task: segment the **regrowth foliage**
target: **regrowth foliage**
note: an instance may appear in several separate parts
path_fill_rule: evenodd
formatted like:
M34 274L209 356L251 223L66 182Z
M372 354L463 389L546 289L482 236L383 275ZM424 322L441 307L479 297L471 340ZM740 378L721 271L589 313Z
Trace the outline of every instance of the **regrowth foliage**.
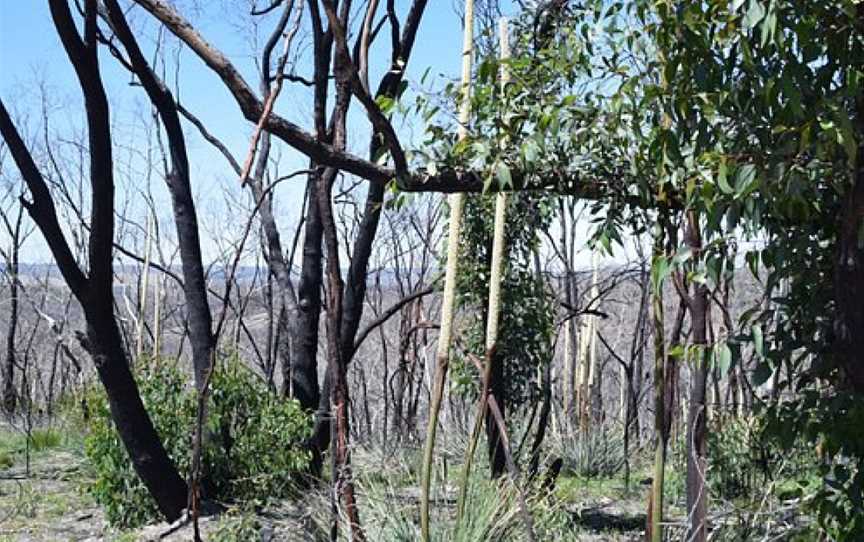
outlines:
M217 364L211 383L204 452L205 476L205 498L242 503L258 502L291 495L296 475L308 465L308 455L301 444L310 434L310 421L294 400L281 399L235 357L230 357ZM88 490L105 510L107 519L114 525L125 527L137 526L159 517L155 504L142 483L135 474L116 432L107 403L101 390L91 387L85 394L85 452L96 478ZM165 447L183 475L188 477L193 424L196 414L196 394L177 364L170 360L152 359L138 366L137 375L142 397Z

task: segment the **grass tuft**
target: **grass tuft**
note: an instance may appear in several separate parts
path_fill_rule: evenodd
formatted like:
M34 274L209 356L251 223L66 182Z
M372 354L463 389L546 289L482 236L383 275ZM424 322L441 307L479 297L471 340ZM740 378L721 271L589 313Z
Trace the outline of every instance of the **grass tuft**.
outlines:
M60 432L51 428L46 428L42 429L34 429L30 435L30 446L32 451L37 452L53 449L59 447L62 443L63 439Z

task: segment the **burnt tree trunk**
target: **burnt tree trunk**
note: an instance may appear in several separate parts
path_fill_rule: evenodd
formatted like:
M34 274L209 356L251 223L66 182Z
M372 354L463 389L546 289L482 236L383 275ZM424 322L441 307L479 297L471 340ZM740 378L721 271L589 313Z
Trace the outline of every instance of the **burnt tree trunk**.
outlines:
M323 280L322 226L318 201L318 191L324 169L310 160L310 173L307 180L307 199L309 203L306 210L301 272L298 283L296 312L293 321L293 344L291 362L291 392L305 410L316 413L316 426L319 419L329 417L329 405L322 404L318 378L317 358L319 323L321 308L321 291ZM314 100L313 111L316 140L329 143L332 138L328 134L326 107L329 85L328 79L333 39L332 32L324 30L317 1L310 1L309 5L314 51ZM321 446L321 438L316 432L310 440L313 474L320 474L322 452L327 445Z
M531 449L529 468L529 477L533 479L538 473L541 456L542 445L547 432L552 406L551 362L548 362L543 369L542 378L542 388L541 392L542 396L538 423Z
M9 308L9 324L6 336L6 353L3 374L3 390L2 401L5 412L12 414L16 410L17 398L14 383L14 375L16 364L16 341L18 320L19 298L19 258L21 239L21 229L24 210L19 208L14 224L8 221L5 215L3 215L4 222L10 236L11 245L7 263L6 274L9 280L10 287Z
M366 539L360 523L351 469L349 441L350 437L350 398L347 380L347 361L344 355L342 331L344 284L341 274L337 229L333 215L332 198L332 188L338 172L333 168L327 168L319 179L316 201L318 205L327 259L326 272L328 289L326 329L327 347L327 375L331 385L325 385L326 397L329 403L327 411L332 413L333 422L331 447L333 499L338 495L342 502L343 512L347 518L351 542L361 542ZM346 74L349 67L343 52L336 52L334 63L336 94L331 126L333 145L343 150L347 145L346 120L350 96L350 83ZM327 13L332 24L345 24L348 16L348 3L342 5L338 22L334 13ZM339 514L335 512L332 517L331 540L336 540ZM318 419L327 419L326 415Z
M352 541L361 541L365 539L360 523L350 465L349 438L349 418L348 411L350 399L347 381L347 366L340 347L340 334L339 323L341 319L343 286L339 264L337 236L335 224L332 217L331 186L322 186L318 196L325 229L325 239L327 250L328 302L327 336L328 354L327 373L332 377L332 388L330 398L334 421L334 440L332 444L334 491L340 496L349 525ZM331 533L331 540L335 538Z
M145 409L132 374L113 310L114 179L108 102L99 72L97 50L97 0L87 0L84 6L84 36L80 36L67 3L62 0L50 0L49 5L53 21L75 72L84 96L89 140L91 199L90 234L88 241L89 274L85 274L77 263L59 224L53 199L46 183L2 103L0 101L0 129L33 199L20 201L41 231L68 286L83 307L87 325L86 345L106 392L113 420L134 468L164 516L172 521L179 518L186 503L186 485L166 451Z
M340 319L340 346L345 364L350 364L354 354L354 343L362 316L366 290L366 282L369 260L379 224L385 189L385 185L378 183L370 183L367 194L363 217L354 244L345 288L343 312ZM382 77L375 95L396 98L404 76L404 71L411 53L419 24L426 5L426 0L414 0L406 18L404 32L399 36L397 22L393 13L387 13L393 25L391 69ZM326 415L320 415L316 418L313 439L322 451L328 446L330 435L330 418ZM328 371L325 375L321 393L319 413L329 412L324 407L329 398L332 384L332 376ZM384 149L383 139L376 130L372 135L369 147L370 159L376 160ZM347 108L341 114L337 106L334 116L347 114Z
M170 91L151 69L137 43L116 0L105 0L108 17L117 36L127 52L131 66L159 115L167 135L171 160L171 170L167 172L166 181L171 197L180 253L189 335L193 353L193 365L196 388L201 389L212 364L215 351L215 339L212 329L212 317L208 301L207 288L201 252L197 214L192 194L188 157L177 105Z
M487 404L485 419L485 427L487 439L487 449L490 465L490 474L493 479L498 478L506 473L506 457L503 440L490 407ZM496 348L489 360L492 365L491 369L489 387L490 394L495 397L502 418L506 419L506 390L504 374L504 358Z
M298 300L293 326L293 345L291 357L291 392L305 410L316 411L319 407L320 397L317 360L318 344L319 320L321 308L321 292L323 276L322 249L322 239L323 233L319 207L317 203L317 187L321 173L320 168L315 168L307 183L309 205L306 214L301 269L297 290Z

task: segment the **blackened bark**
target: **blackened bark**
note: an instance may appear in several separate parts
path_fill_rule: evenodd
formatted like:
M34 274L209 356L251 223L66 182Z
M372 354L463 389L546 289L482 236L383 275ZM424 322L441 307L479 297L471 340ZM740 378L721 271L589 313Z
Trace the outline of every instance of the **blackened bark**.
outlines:
M318 183L322 173L320 169L316 169L307 182L310 203L307 207L301 269L298 286L297 312L294 320L293 345L291 363L291 384L293 396L305 410L314 411L318 409L320 398L317 363L319 320L321 308L321 292L323 276L322 251L322 240L323 232L317 198Z
M354 245L345 288L343 312L340 321L340 346L345 364L350 364L354 353L353 346L362 316L366 287L368 264L379 223L385 189L383 184L373 183L369 187L364 208L364 213ZM390 15L394 33L391 68L382 79L376 92L376 96L396 97L404 76L404 71L411 53L419 26L426 4L426 0L415 0L406 19L405 29L400 40L395 16ZM330 420L328 415L319 415L316 419L313 440L319 444L319 450L325 449L328 445L330 433ZM321 395L319 413L328 412L332 377L328 371L325 375ZM376 160L384 147L383 140L378 132L374 131L370 140L369 153L371 160ZM338 114L338 103L334 116Z
M370 185L363 217L355 242L345 290L344 305L341 319L340 343L341 355L347 365L352 360L354 352L353 345L362 315L366 288L366 278L373 240L377 232L384 193L383 186ZM328 446L330 431L330 416L322 415L315 420L314 439L322 450ZM329 408L329 401L332 385L332 376L328 370L325 374L321 391L319 412L327 412Z
M383 184L371 184L368 189L363 216L354 245L346 286L344 311L342 319L342 350L348 363L354 354L353 346L361 319L366 289L366 279L369 260L379 224L384 197L385 188ZM390 13L393 35L391 66L380 82L376 93L377 97L396 97L404 77L404 70L411 53L419 26L426 4L426 0L415 0L406 19L405 30L400 39L395 15ZM369 160L376 160L384 148L383 138L375 131L370 139L369 152Z
M365 297L368 263L371 256L373 242L377 233L384 196L384 186L370 185L367 194L363 217L359 226L346 281L345 292L344 310L341 323L341 348L345 359L350 360L354 353L354 341L356 337L362 315ZM371 153L376 152L376 147L373 143Z
M318 201L319 186L326 171L323 167L317 166L313 160L310 164L310 173L307 180L307 199L309 203L306 210L301 269L298 285L296 310L293 321L293 343L291 363L291 392L305 410L315 412L315 425L307 446L311 453L310 472L313 477L321 477L323 454L329 443L329 419L330 415L329 392L321 395L318 380L317 357L319 323L321 308L321 292L323 281L323 261L322 244L323 232ZM332 35L323 28L317 0L310 0L308 4L312 29L314 53L314 91L313 110L316 138L321 141L328 141L326 108L329 85L328 78L332 45ZM323 420L327 420L327 434L323 434L319 429Z
M552 400L551 377L551 362L548 362L543 369L542 388L542 400L537 429L532 443L529 467L529 477L533 479L538 473L541 454L542 446L547 430L551 412Z
M127 52L131 66L157 111L167 134L171 160L171 170L167 175L166 181L171 195L174 217L177 230L190 341L193 353L193 364L196 387L201 388L214 356L215 340L212 330L212 317L208 301L206 283L201 251L197 215L191 188L188 157L177 105L170 91L151 69L135 39L116 0L105 0L107 14L115 33Z
M350 431L348 410L350 402L345 360L341 356L339 323L341 319L343 285L339 266L338 243L335 223L332 216L331 191L332 184L320 187L318 197L327 251L327 273L329 289L327 319L327 332L328 358L327 373L333 376L332 390L330 398L334 417L333 468L334 491L339 494L348 520L352 541L361 542L366 539L360 524L352 479L350 463L349 438ZM322 184L327 181L329 176L325 174L322 178Z
M324 168L317 166L312 160L307 181L307 199L309 203L306 210L301 269L298 285L296 311L293 321L293 343L291 363L291 392L305 410L318 412L316 419L329 416L329 404L324 412L318 411L321 398L318 382L317 358L319 322L321 307L321 292L323 277L322 229L318 199L318 190ZM317 0L308 1L313 38L314 58L314 119L316 138L325 142L328 138L326 106L329 83L328 78L332 45L332 35L323 29ZM320 474L320 455L327 446L320 446L320 439L316 433L310 440L312 455L312 474Z
M487 404L485 419L485 427L487 439L487 448L490 465L490 473L492 478L498 478L506 473L506 453L502 436L491 409ZM506 419L506 394L504 374L504 358L496 348L488 361L491 365L489 392L496 400L502 419Z
M23 213L20 209L13 225L7 221L6 226L11 238L11 247L6 272L10 280L9 317L10 318L6 337L6 354L3 374L4 384L2 400L4 411L10 414L15 411L17 400L14 383L14 375L16 363L16 340L18 320L19 296L19 280L18 273Z
M345 288L344 305L341 319L340 343L341 355L347 365L352 360L354 352L354 340L358 330L363 308L366 289L366 279L369 260L373 241L377 232L384 193L383 187L371 185L368 192L364 213L355 242ZM316 440L323 450L328 444L330 429L328 416L319 416L314 431ZM320 411L326 411L332 386L332 376L329 371L325 373L320 401Z
M349 418L350 399L347 381L347 364L342 355L341 323L342 319L344 287L341 271L337 229L333 215L332 190L337 174L335 168L327 168L320 177L315 200L310 200L310 204L317 202L327 259L326 271L328 288L326 329L327 347L327 373L332 379L328 411L332 412L333 424L331 447L333 493L334 501L331 528L331 540L337 540L339 516L336 512L335 495L339 496L349 525L350 541L361 542L366 539L360 523L352 477L349 442L350 428ZM346 124L347 113L350 100L349 65L343 55L336 55L333 69L336 87L334 110L330 127L334 148L344 149L347 143ZM346 25L350 11L350 0L342 3L338 17L332 3L323 2L332 28L336 25ZM328 417L319 413L319 419Z

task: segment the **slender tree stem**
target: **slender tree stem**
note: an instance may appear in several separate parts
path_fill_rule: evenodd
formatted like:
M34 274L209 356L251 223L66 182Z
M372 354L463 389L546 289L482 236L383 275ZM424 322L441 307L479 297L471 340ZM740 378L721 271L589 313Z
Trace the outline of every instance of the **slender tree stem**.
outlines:
M422 466L420 515L421 525L421 541L426 542L430 540L429 509L432 460L439 416L449 362L449 351L452 338L452 328L455 300L458 248L465 197L464 193L456 193L448 196L450 208L450 218L444 292L441 316L441 326L436 357L436 370L434 379ZM474 4L473 0L465 0L462 74L461 78L462 90L458 136L459 140L466 139L470 112L471 68L472 70Z

